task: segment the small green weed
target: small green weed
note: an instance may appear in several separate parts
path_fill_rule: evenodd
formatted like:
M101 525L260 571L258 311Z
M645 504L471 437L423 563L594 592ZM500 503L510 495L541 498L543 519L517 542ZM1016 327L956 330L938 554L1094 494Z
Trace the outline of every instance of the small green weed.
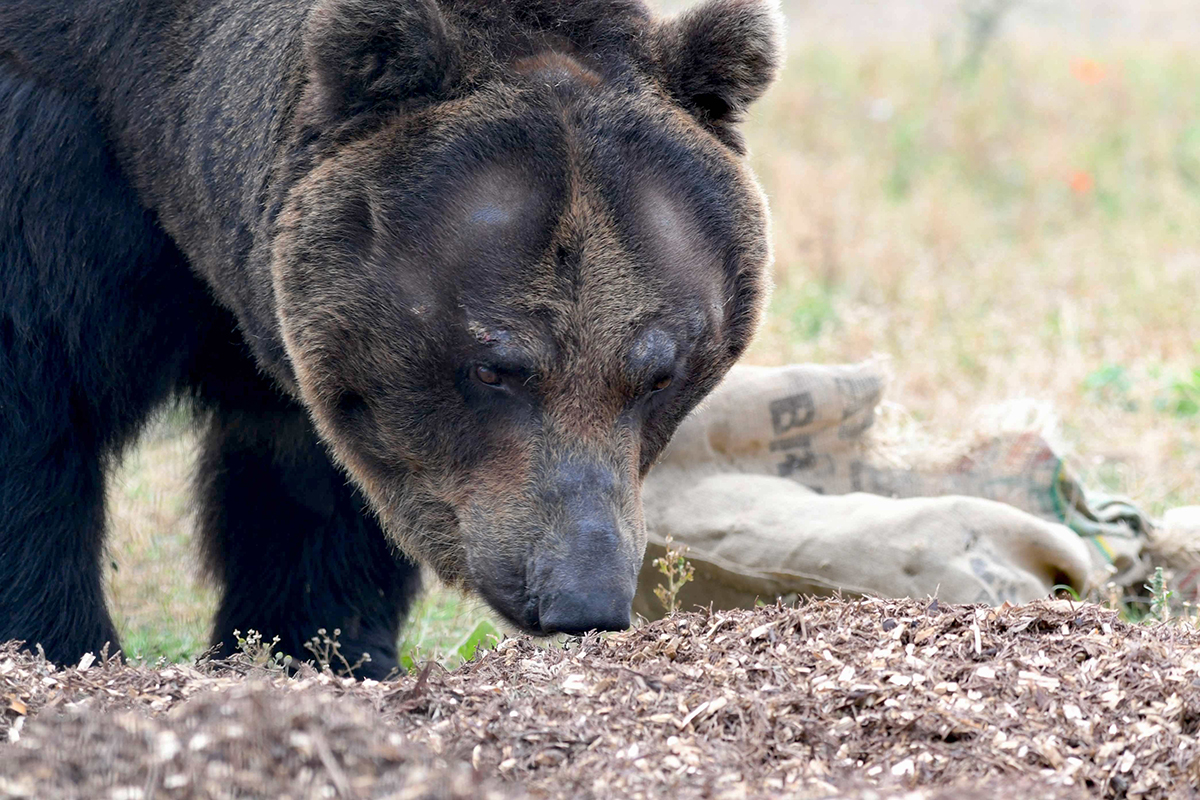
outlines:
M1183 186L1191 193L1196 196L1200 196L1200 123L1192 123L1184 131L1178 140L1173 153L1175 168Z
M205 650L208 644L206 638L198 632L191 630L189 626L178 624L164 615L164 620L160 626L140 625L136 627L122 626L121 637L124 652L128 657L151 663L162 660L168 663L180 663L190 661Z
M1081 602L1083 598L1075 588L1069 584L1055 584L1051 589L1051 596L1059 598L1068 598L1075 602Z
M837 325L839 321L834 303L833 295L818 282L806 282L801 289L780 288L773 301L774 311L789 321L792 329L797 336L807 341L815 340L826 330Z
M417 670L421 663L432 660L447 670L453 670L473 660L480 651L492 649L502 640L503 635L487 618L479 621L447 652L433 652L423 655L420 643L409 643L401 649L400 663L404 669L411 672Z
M472 630L467 633L454 649L454 653L458 658L459 664L468 662L474 659L479 651L494 648L502 638L500 631L488 620L484 619L478 622Z
M666 585L660 584L654 588L655 595L669 615L673 615L678 609L678 594L683 587L694 578L694 566L685 558L687 547L676 549L672 537L668 535L665 542L666 551L664 557L654 559L653 564L666 579Z
M234 630L234 635L239 651L249 659L252 665L271 671L276 670L283 670L289 667L292 662L291 656L275 650L279 642L279 636L274 636L270 642L264 642L262 634L255 630L248 630L244 637L239 630Z
M912 115L904 115L893 124L891 141L893 153L893 166L885 181L884 188L888 196L895 201L906 199L910 194L914 181L926 163L927 148L924 143L925 120Z
M1174 416L1188 418L1200 415L1200 368L1193 368L1189 374L1183 378L1172 380L1165 393L1156 398L1155 403L1156 409Z
M1162 567L1156 567L1151 583L1144 585L1151 595L1150 606L1150 614L1156 619L1162 622L1169 622L1171 613L1170 602L1173 592L1166 587L1166 583Z
M313 637L303 646L312 653L321 667L329 669L338 675L352 677L358 669L372 660L369 653L363 652L355 662L351 664L341 650L339 639L341 632L340 628L335 628L330 636L324 627L317 630L317 636Z
M939 37L937 50L945 71L954 79L963 83L971 83L979 73L985 52L997 36L1005 16L1016 4L1016 0L964 0L960 3L961 25L960 30Z
M1095 401L1118 406L1130 411L1136 410L1136 403L1129 396L1133 386L1133 381L1126 367L1116 364L1107 364L1088 374L1084 380L1084 391Z
M407 670L413 671L425 662L432 661L447 669L453 669L473 659L479 650L493 648L503 637L494 613L484 608L478 600L465 598L455 590L439 586L430 588L411 610L399 645L400 663Z

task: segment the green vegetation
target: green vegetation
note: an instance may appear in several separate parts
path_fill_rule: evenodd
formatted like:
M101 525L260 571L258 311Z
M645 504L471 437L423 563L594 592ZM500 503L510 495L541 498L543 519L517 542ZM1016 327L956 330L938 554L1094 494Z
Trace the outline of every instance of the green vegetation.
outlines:
M675 548L672 536L668 535L665 542L665 552L663 557L654 559L652 565L665 577L665 583L660 583L653 591L668 615L673 615L678 609L678 594L686 584L694 579L694 567L686 558L687 547Z

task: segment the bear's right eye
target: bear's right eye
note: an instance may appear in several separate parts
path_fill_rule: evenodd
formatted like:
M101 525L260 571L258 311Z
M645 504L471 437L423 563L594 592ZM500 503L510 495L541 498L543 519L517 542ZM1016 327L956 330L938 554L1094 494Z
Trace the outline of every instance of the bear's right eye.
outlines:
M488 386L497 387L501 385L503 381L499 373L493 368L483 365L475 367L474 372L476 379L480 382Z

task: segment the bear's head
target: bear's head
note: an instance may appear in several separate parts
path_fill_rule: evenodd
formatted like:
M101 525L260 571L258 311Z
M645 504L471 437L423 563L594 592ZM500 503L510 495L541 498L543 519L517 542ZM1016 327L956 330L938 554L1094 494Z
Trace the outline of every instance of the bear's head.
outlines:
M625 628L645 544L640 483L682 418L710 391L744 350L760 318L770 258L765 201L746 164L737 123L775 77L780 57L780 20L772 4L755 0L714 0L677 18L659 21L633 0L320 0L305 23L305 71L288 168L297 176L278 221L272 271L279 320L299 391L325 441L369 499L395 543L448 581L475 589L516 626L535 632Z

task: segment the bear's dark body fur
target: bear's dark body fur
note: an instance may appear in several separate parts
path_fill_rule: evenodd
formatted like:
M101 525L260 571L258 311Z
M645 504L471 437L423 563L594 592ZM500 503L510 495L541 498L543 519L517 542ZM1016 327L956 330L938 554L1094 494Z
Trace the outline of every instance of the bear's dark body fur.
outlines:
M0 640L16 638L43 643L48 658L67 662L117 639L104 602L99 566L104 528L104 469L137 434L149 414L171 396L190 395L206 420L197 496L207 565L225 588L214 628L229 647L234 629L271 631L294 654L316 633L312 621L341 629L345 653L372 652L368 673L382 675L395 666L396 629L420 582L415 565L394 555L361 497L325 455L302 409L260 375L230 313L220 307L124 179L87 107L0 64L0 410Z
M372 654L365 675L383 676L395 666L397 629L419 586L417 568L393 546L430 563L445 579L475 588L518 626L545 631L624 626L644 540L638 496L641 478L680 420L743 351L758 316L766 263L765 210L742 159L736 122L774 76L779 48L773 12L754 0L717 0L679 21L656 21L633 0L9 0L0 6L0 637L38 642L59 662L117 640L103 602L104 473L156 408L172 397L190 397L204 427L198 470L199 527L207 565L223 590L213 636L228 649L233 629L257 629L295 655L319 628L340 628L343 652Z

